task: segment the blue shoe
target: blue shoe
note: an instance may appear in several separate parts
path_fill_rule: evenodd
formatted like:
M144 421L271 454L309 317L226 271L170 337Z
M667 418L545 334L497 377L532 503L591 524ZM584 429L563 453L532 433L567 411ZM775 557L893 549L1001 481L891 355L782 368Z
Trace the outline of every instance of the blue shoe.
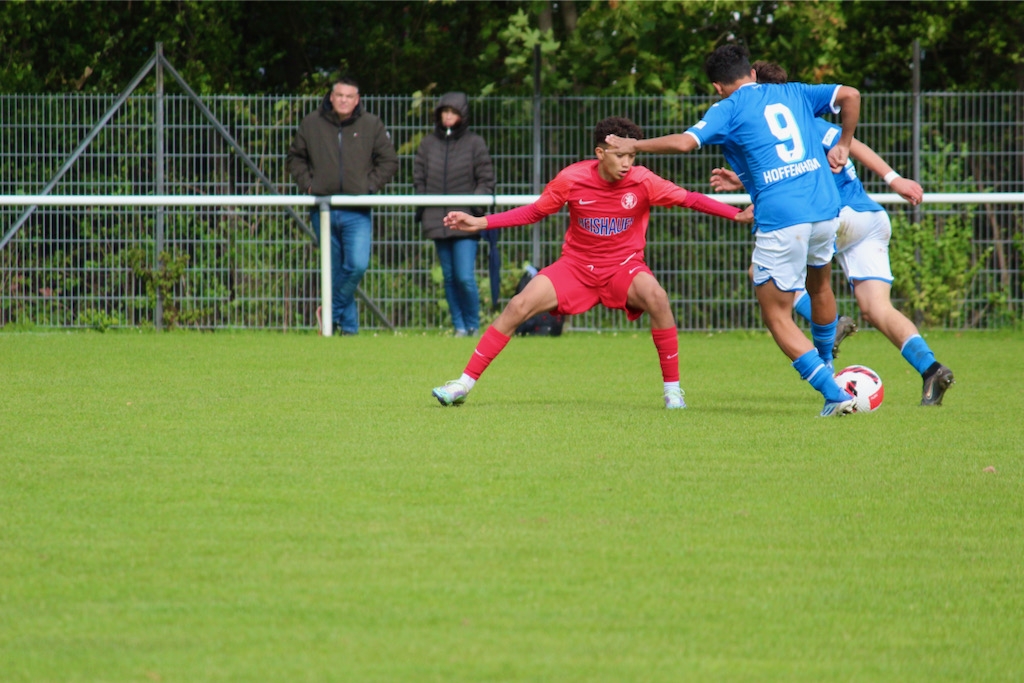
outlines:
M686 408L683 390L672 388L674 389L669 389L664 392L665 409L682 409Z
M856 400L853 396L843 401L826 401L819 417L841 417L856 412Z
M446 385L432 389L432 394L439 402L444 407L461 405L465 402L469 392L468 388L458 380L454 380L444 383Z

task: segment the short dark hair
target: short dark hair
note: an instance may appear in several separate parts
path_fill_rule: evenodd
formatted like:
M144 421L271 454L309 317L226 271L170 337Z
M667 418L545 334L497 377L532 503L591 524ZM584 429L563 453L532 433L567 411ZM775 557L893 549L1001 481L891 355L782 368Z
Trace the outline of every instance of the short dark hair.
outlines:
M595 127L594 135L595 145L602 147L606 147L605 138L609 135L616 135L620 137L638 139L643 139L643 133L641 128L628 118L620 117L608 117L598 122Z
M762 60L753 62L752 67L756 73L757 83L776 84L784 84L788 82L788 73L778 64Z
M357 81L351 76L346 75L338 77L334 80L331 86L331 90L333 90L334 86L340 84L350 86L355 88L359 91L359 85Z
M705 62L705 72L711 82L726 85L733 83L750 74L751 68L748 51L742 46L728 43L717 48L708 56Z

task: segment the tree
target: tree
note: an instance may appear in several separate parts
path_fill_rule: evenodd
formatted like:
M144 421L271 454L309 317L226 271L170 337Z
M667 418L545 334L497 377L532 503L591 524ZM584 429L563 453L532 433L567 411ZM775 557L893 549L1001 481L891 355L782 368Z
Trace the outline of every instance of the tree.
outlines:
M888 2L882 7L872 2L845 3L844 11L847 24L843 37L845 52L861 58L847 60L844 71L852 85L878 91L907 91L911 86L910 60L913 41L919 39L925 54L921 72L922 89L940 91L1001 91L1024 90L1024 53L1021 46L1021 37L1024 33L1024 3L957 2Z
M1024 3L988 3L963 0L880 2L664 0L656 3L615 0L547 0L474 2L467 0L372 2L204 2L195 0L101 3L78 0L55 2L8 0L0 2L0 92L119 92L152 54L156 41L163 42L166 56L194 87L201 93L320 93L331 76L344 72L357 77L365 93L386 94L453 90L521 94L532 92L534 45L541 46L543 87L546 94L640 94L667 95L711 92L703 72L704 55L724 42L748 45L754 57L780 62L796 80L845 82L867 91L907 91L910 87L911 44L918 38L926 54L921 76L925 90L1024 90L1024 56L1018 40L1024 33Z

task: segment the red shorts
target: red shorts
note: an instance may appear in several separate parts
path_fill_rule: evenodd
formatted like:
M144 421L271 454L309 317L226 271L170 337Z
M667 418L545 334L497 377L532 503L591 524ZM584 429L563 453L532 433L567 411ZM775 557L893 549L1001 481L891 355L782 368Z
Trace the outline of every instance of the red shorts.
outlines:
M629 321L638 319L645 311L627 307L628 290L634 278L640 273L654 274L640 258L631 258L622 264L602 267L584 264L563 257L539 271L553 283L559 305L552 312L558 314L571 315L584 313L599 303L611 309L625 310Z

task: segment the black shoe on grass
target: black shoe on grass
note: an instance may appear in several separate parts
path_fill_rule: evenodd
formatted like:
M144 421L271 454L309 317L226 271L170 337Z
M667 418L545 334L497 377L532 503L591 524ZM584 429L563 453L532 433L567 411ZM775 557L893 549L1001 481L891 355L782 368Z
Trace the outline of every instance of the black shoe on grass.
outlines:
M941 364L930 373L925 375L923 385L921 406L940 406L945 392L955 381L952 371L947 367Z

